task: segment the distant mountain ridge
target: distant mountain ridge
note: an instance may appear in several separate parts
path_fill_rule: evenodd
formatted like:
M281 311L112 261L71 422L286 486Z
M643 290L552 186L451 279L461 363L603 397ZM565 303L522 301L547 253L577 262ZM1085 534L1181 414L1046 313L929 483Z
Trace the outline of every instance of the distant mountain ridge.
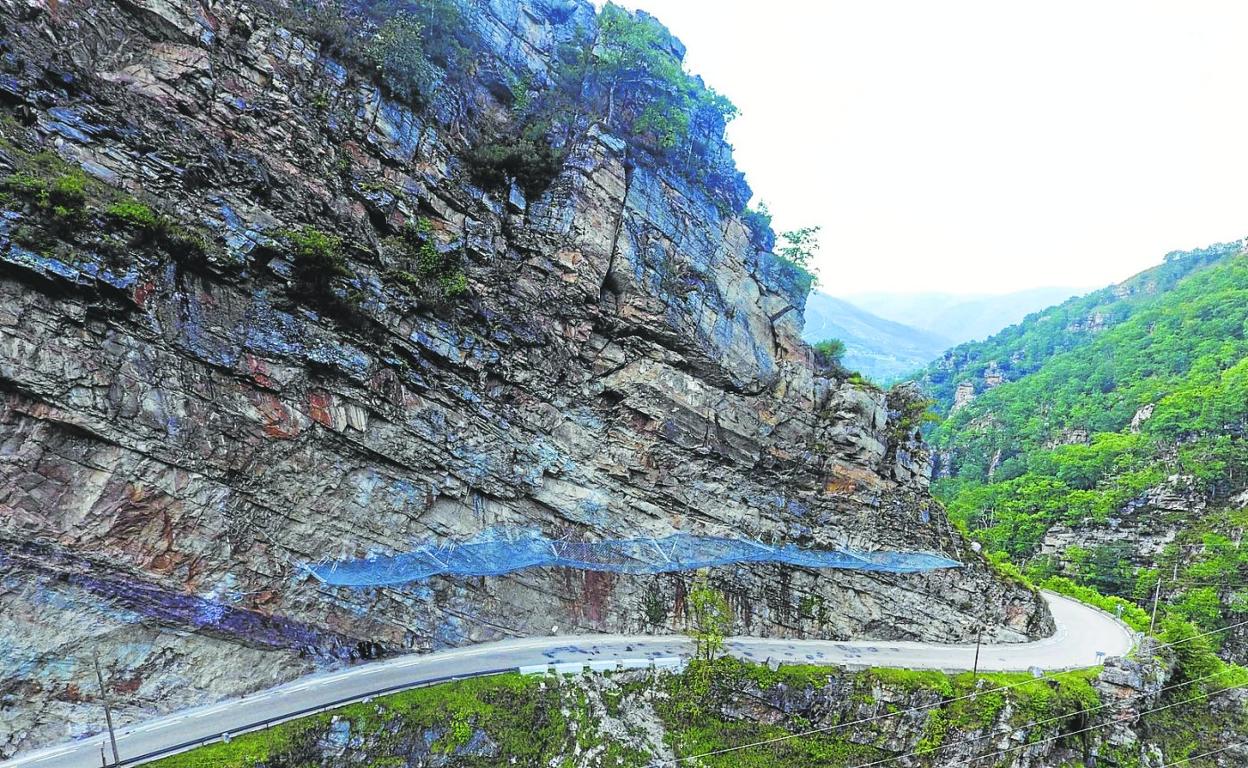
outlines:
M840 339L846 346L843 364L877 382L886 384L918 372L954 345L986 338L1032 313L1058 303L1076 294L1077 288L1047 287L999 295L964 295L944 293L897 294L878 292L839 297L820 292L812 293L807 301L803 339L812 344L830 338Z
M951 345L985 339L1004 328L1018 322L1031 313L1062 302L1087 290L1073 287L1042 287L1003 294L985 295L977 294L872 292L845 296L846 301L875 315L948 339Z
M847 347L842 363L848 368L861 373L878 383L887 383L917 371L939 356L953 342L941 336L874 315L842 299L823 293L812 293L807 300L802 338L812 344L830 338L840 339Z
M1219 243L1205 248L1167 254L1163 263L1115 284L1040 310L983 341L963 343L946 351L921 374L919 381L934 398L938 411L947 412L958 398L957 389L961 387L965 396L973 396L1002 384L1019 379L1041 368L1054 356L1089 344L1105 331L1129 319L1137 310L1150 304L1192 273L1222 261L1240 252L1240 243Z

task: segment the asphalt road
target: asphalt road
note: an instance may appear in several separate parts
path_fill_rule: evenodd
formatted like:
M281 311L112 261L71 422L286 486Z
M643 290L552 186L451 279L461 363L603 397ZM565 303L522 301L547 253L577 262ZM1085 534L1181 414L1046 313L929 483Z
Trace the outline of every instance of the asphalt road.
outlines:
M693 642L680 636L634 637L603 635L535 637L497 642L429 654L404 656L310 676L247 696L176 713L119 730L118 745L123 764L132 765L218 738L222 733L248 730L259 724L382 693L447 679L559 664L559 672L583 667L610 668L625 659L631 666L657 659L661 666L692 654ZM1023 644L984 645L979 654L980 671L1024 671L1037 668L1047 671L1093 666L1106 657L1126 655L1135 641L1130 629L1107 614L1056 594L1045 593L1058 628L1051 638ZM966 671L974 664L975 646L909 642L780 640L740 637L727 640L726 651L736 657L761 662L772 659L786 662ZM21 755L0 765L5 768L92 768L100 765L100 747L108 742L105 734Z

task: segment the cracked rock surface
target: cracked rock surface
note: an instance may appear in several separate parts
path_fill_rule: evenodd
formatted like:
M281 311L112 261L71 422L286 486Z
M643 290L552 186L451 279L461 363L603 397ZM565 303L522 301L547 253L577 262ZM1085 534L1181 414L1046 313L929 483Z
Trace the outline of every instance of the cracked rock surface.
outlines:
M963 561L965 568L907 576L758 565L716 568L709 578L730 597L738 634L966 641L982 622L990 639L1009 642L1051 633L1052 621L1036 594L995 576L930 499L924 446L891 440L885 395L817 369L799 337L805 294L796 275L758 248L738 217L723 214L713 192L658 164L634 160L620 139L593 129L575 144L553 185L538 197L487 192L471 183L461 158L474 137L474 117L499 107L486 75L418 112L386 98L367 77L285 26L281 7L230 0L0 1L0 170L7 176L34 152L50 153L112 193L140 196L206 238L205 254L181 257L138 246L103 249L110 224L96 211L43 251L23 243L20 228L38 225L29 209L7 202L0 226L0 656L0 756L98 729L92 652L105 663L120 723L270 685L313 670L376 654L420 651L536 632L681 632L690 574L635 576L553 569L363 589L329 588L308 576L307 563L406 551L426 540L462 540L492 529L522 528L577 541L689 533L828 547L934 552ZM490 65L542 77L573 23L594 23L588 1L491 0L477 17ZM272 247L279 232L313 224L343 237L359 297L357 322L345 323L291 297L291 262ZM394 285L380 240L419 215L442 248L461 254L470 291L452 306L436 306Z

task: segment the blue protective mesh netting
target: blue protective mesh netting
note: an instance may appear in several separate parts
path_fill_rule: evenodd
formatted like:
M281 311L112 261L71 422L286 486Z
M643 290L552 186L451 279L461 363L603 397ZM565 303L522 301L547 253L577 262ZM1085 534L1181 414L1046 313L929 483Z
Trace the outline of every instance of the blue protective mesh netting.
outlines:
M803 549L791 544L775 546L753 541L677 533L663 538L640 538L591 542L553 540L531 532L499 534L493 531L465 543L426 543L407 553L317 564L308 568L313 576L331 585L350 586L392 585L431 578L436 575L473 576L499 575L526 568L552 566L633 574L652 574L742 563L780 563L806 567L899 573L909 573L961 566L959 562L932 553Z

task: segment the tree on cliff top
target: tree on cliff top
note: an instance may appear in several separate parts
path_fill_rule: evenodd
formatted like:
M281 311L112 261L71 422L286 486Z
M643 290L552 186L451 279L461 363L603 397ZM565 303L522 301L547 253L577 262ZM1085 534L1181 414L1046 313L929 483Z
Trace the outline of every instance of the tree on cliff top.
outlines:
M820 246L818 238L821 230L821 226L808 226L792 230L786 231L781 234L784 244L776 250L778 255L809 273L812 272L812 261Z
M808 226L780 233L782 244L775 248L774 254L782 262L798 270L803 277L805 290L809 291L817 282L817 276L814 271L812 261L820 246L818 239L821 226ZM770 216L768 212L766 221L770 222Z
M597 36L585 61L586 82L606 98L602 122L609 128L617 127L617 120L627 120L626 127L632 133L650 138L658 149L667 150L684 145L692 152L691 134L721 133L723 127L736 113L736 108L727 99L685 72L671 36L656 20L644 14L634 14L609 2L600 13Z
M837 367L841 365L841 361L846 349L844 342L835 338L828 338L811 345L817 363L824 367Z
M680 62L670 49L660 27L648 19L633 15L615 4L607 3L600 16L598 37L595 43L591 65L591 73L605 88L607 100L605 120L609 126L614 122L617 95L629 87L647 86L662 91L678 91L683 74Z

